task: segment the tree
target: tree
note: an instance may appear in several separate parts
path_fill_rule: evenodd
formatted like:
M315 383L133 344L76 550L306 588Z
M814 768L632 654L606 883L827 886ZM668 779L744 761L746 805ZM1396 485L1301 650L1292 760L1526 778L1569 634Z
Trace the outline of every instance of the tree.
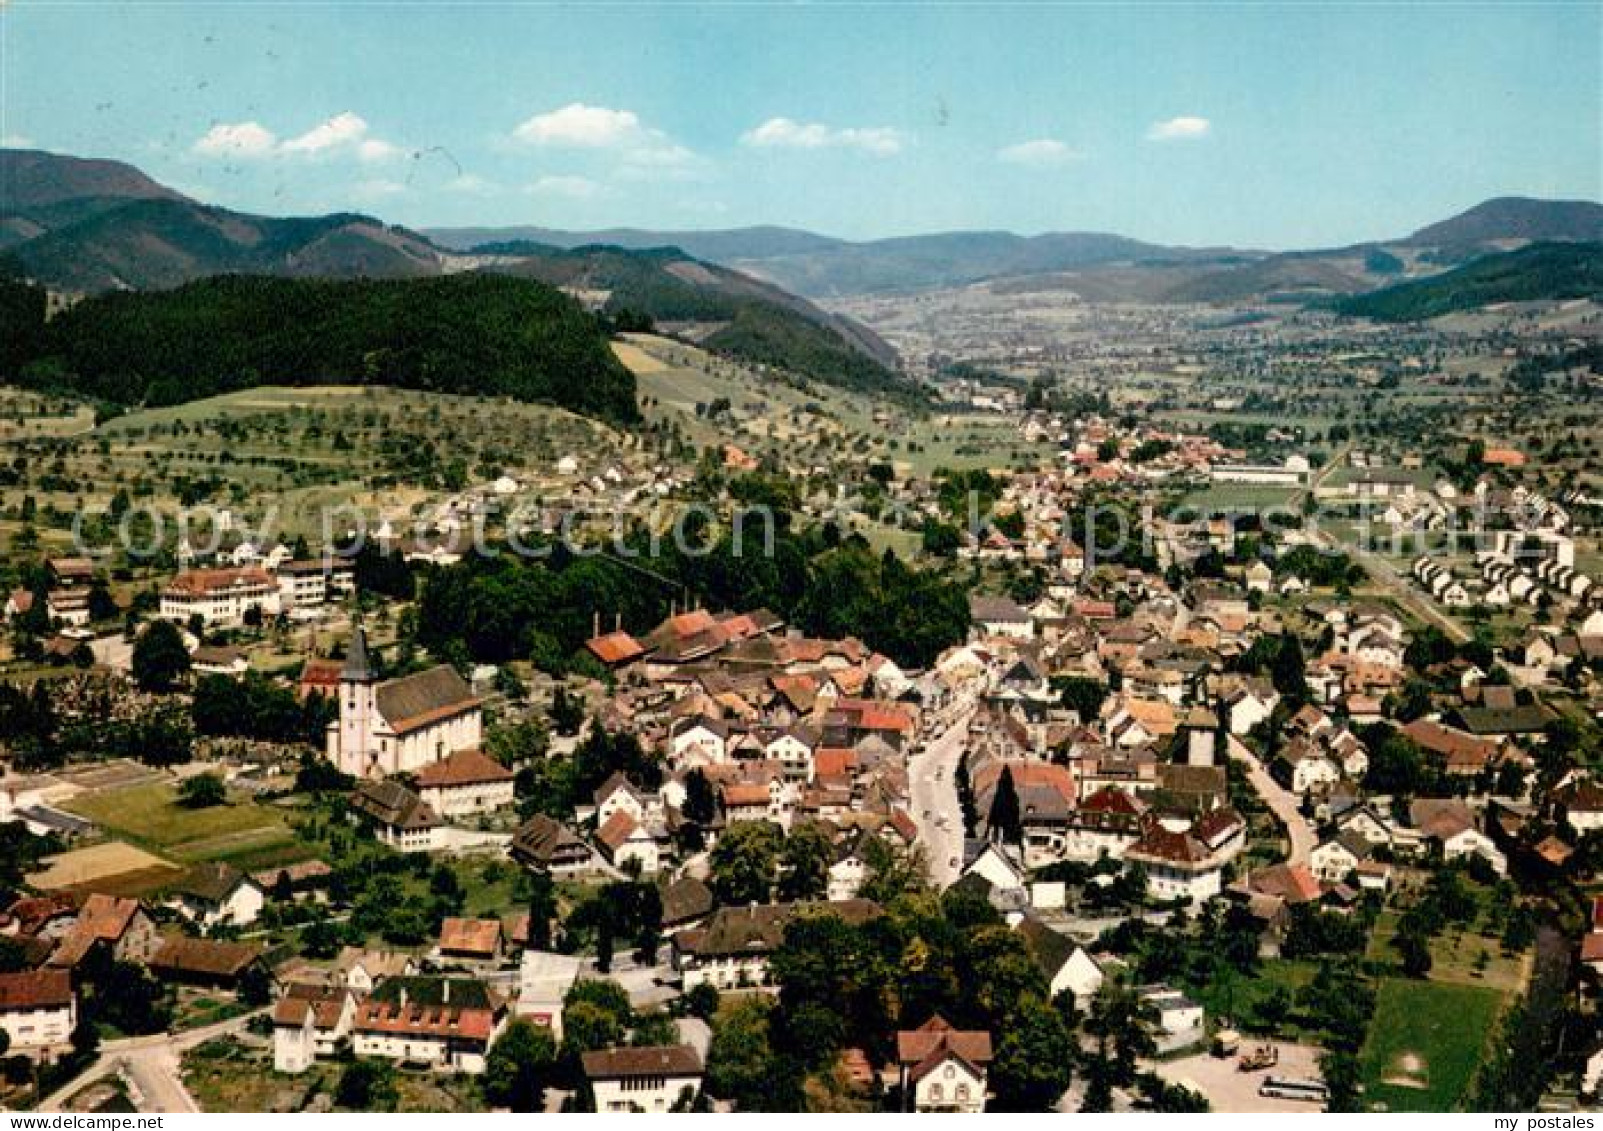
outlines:
M94 1017L126 1034L141 1035L164 1031L170 1026L172 1012L165 986L144 967L132 962L114 961L94 981L92 1000Z
M1432 958L1427 937L1419 933L1411 931L1407 933L1399 933L1395 939L1395 944L1401 955L1403 971L1410 977L1423 978L1428 974L1432 966Z
M731 824L711 853L712 887L721 904L736 906L768 902L777 877L778 863L783 834L778 827L768 821L744 821Z
M995 1092L991 1110L1009 1112L1051 1112L1069 1084L1075 1047L1072 1035L1059 1012L1038 998L1023 999L1001 1032L988 1080Z
M483 1084L486 1097L493 1103L518 1112L538 1112L544 1110L544 1095L556 1058L556 1049L550 1030L518 1017L510 1023L491 1047L486 1058Z
M1306 679L1306 664L1300 640L1296 634L1287 632L1279 638L1279 645L1275 652L1271 670L1271 678L1276 689L1289 699L1299 703L1307 701L1308 687Z
M779 885L780 898L787 901L796 901L822 898L826 893L829 879L828 870L834 858L834 849L831 840L818 824L810 822L794 827L786 839L780 858L781 870Z
M244 971L239 980L239 998L243 1004L253 1007L259 1007L270 1003L273 999L273 984L271 975L260 962L251 965Z
M716 814L716 800L710 783L704 771L698 767L691 770L685 777L684 782L686 793L681 812L685 819L700 825L711 824Z
M626 991L615 981L596 979L581 979L572 986L564 997L563 1014L563 1054L571 1059L579 1053L612 1047L620 1043L633 1022L633 1013Z
M752 996L740 1000L716 1016L707 1061L706 1086L713 1095L734 1102L741 1111L772 1111L799 1110L799 1073L776 1054L769 1038L774 1003L766 997Z
M988 824L991 840L1017 845L1022 837L1020 803L1010 766L1005 766L1002 772L993 798Z
M389 1111L394 1109L399 1099L394 1068L386 1062L360 1059L347 1064L338 1081L335 1098L338 1106L357 1111Z
M227 799L226 787L221 777L213 773L202 773L185 779L180 785L178 791L181 804L188 808L196 809L213 807L225 803Z
M530 886L528 944L532 950L550 950L552 943L551 923L558 913L555 884L548 872L539 871L532 874L529 880Z
M1097 718L1108 691L1107 686L1100 681L1083 677L1059 677L1052 681L1054 689L1058 691L1060 701L1065 708L1075 711L1082 722L1089 723Z
M132 653L132 673L137 684L144 691L159 694L170 693L190 670L190 660L179 629L168 620L156 620L149 625L136 641Z

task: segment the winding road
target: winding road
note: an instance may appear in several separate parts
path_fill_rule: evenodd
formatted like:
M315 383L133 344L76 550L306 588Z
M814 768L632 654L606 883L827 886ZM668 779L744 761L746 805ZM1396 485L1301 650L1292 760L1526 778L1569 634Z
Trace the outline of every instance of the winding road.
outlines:
M1252 751L1235 736L1229 736L1228 748L1230 756L1246 765L1249 782L1286 830L1291 845L1286 863L1293 866L1308 863L1313 849L1318 843L1314 827L1301 813L1297 797L1275 780Z

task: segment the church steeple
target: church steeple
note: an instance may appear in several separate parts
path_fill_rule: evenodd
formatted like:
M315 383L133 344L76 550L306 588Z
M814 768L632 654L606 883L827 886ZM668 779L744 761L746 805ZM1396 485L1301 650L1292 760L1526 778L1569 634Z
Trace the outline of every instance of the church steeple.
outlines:
M340 677L342 682L351 683L370 683L374 679L367 651L365 629L360 625L356 625Z

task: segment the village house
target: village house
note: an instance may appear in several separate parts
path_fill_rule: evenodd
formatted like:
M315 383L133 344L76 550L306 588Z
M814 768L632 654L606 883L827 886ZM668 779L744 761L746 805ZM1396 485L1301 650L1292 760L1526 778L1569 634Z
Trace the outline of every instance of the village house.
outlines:
M77 1025L77 1002L69 974L66 970L45 969L13 973L0 974L0 1030L6 1034L10 1053L41 1059L50 1059L69 1048L72 1034Z
M173 897L179 914L203 928L218 926L245 926L255 922L265 905L266 894L252 878L224 862L195 866L174 888Z
M69 931L64 935L49 960L51 966L75 968L94 946L104 947L115 961L148 964L161 942L155 923L139 900L93 892L86 899Z
M431 851L440 847L443 825L432 807L398 781L364 781L349 795L350 812L371 822L375 837L382 843L401 852Z
M704 983L722 991L767 985L769 958L782 942L785 926L799 916L817 912L836 915L850 923L860 923L881 914L879 906L871 901L858 899L841 902L802 902L719 908L699 927L678 932L672 937L673 963L686 992Z
M505 940L503 926L499 919L476 919L448 917L442 921L437 951L441 960L495 966L503 958Z
M959 1031L936 1014L917 1029L897 1032L897 1054L903 1100L917 1113L981 1113L985 1108L988 1084L988 1068L992 1058L991 1036L986 1031Z
M1151 822L1141 839L1127 849L1124 858L1127 864L1141 863L1147 874L1148 894L1158 900L1183 899L1196 906L1221 893L1223 869L1243 848L1245 841L1245 821L1231 809L1217 809L1191 822L1167 817Z
M507 1010L484 983L470 979L425 977L401 977L384 980L358 1007L352 1027L354 1055L427 1065L452 1072L475 1074L484 1072L486 1054L506 1022Z
M347 985L291 984L275 1005L272 1015L274 1070L281 1073L294 1074L306 1071L316 1058L334 1058L348 1044L350 1031L356 1012L357 996Z
M585 1052L581 1056L583 1070L593 1093L596 1111L602 1113L686 1111L700 1090L703 1072L700 1056L690 1045L616 1048Z
M565 824L545 814L537 814L515 831L508 847L509 856L525 867L550 873L553 877L567 877L594 870L595 864L592 851L588 844Z

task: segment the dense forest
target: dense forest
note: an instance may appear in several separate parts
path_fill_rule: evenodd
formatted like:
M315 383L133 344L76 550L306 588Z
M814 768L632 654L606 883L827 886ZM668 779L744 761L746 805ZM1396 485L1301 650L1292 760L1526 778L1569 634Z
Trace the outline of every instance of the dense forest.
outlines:
M905 666L926 667L947 647L964 640L970 623L966 587L956 578L906 565L892 553L876 554L857 536L839 540L831 526L777 531L771 555L760 550L755 535L739 549L727 533L690 553L665 543L650 557L646 545L632 546L633 560L594 555L574 556L558 546L543 560L530 560L507 554L467 559L458 565L429 571L418 608L416 643L455 661L503 662L528 656L544 670L559 671L578 661L596 617L609 627L616 616L632 632L648 631L669 613L669 603L693 595L710 609L748 611L764 606L811 634L833 638L853 636Z
M7 286L4 361L14 380L123 405L170 405L260 385L382 384L427 391L498 396L553 404L625 423L638 419L633 376L613 357L602 324L559 290L531 280L475 274L412 280L319 281L223 275L162 292L110 294L87 299L38 328L36 321L12 329L12 313L35 318L26 290Z
M1505 254L1484 257L1439 275L1340 300L1336 306L1340 313L1386 321L1418 321L1494 303L1548 299L1603 298L1603 244L1591 243L1569 244L1539 243Z

